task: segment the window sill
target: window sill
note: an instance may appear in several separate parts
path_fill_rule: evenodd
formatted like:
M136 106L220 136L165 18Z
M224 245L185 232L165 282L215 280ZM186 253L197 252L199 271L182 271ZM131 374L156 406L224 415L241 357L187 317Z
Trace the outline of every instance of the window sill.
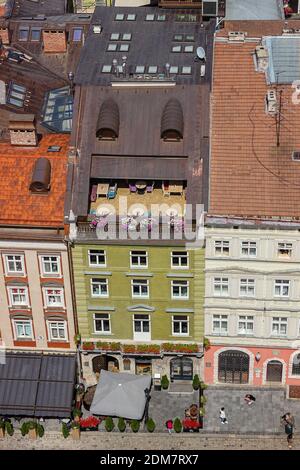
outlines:
M32 340L21 339L17 339L16 341L15 339L13 343L15 347L36 347L36 341L31 339Z
M47 341L47 346L50 348L70 348L70 343L66 340L62 340L60 341Z

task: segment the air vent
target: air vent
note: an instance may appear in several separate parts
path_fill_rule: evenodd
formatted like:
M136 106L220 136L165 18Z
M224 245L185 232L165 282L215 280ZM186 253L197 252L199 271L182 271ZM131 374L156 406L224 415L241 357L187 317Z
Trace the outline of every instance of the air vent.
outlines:
M271 115L273 115L277 113L277 99L275 90L268 90L266 97L266 112Z
M236 31L232 31L228 33L228 37L229 41L245 41L246 32Z
M266 71L268 67L269 59L268 51L264 46L260 45L255 48L255 56L257 68L257 71L261 72L265 72Z
M218 0L202 0L202 14L203 16L214 17L218 16Z
M294 151L292 154L292 160L296 161L300 161L300 151Z

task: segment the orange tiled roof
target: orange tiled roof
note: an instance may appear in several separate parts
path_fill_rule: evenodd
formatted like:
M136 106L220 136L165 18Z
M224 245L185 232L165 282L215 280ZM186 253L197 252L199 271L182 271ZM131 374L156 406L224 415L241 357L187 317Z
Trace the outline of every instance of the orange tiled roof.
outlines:
M227 36L229 31L236 31L247 32L247 37L251 38L255 37L259 38L263 36L276 35L281 35L283 28L288 29L299 29L300 25L300 21L291 19L289 20L261 20L257 21L249 20L240 20L224 21L224 28L219 31L217 35L218 37Z
M300 162L292 161L292 152L300 149L300 107L292 104L291 97L293 90L290 85L278 86L277 96L282 89L282 118L279 148L276 143L276 126L274 118L265 113L265 98L268 88L264 74L255 71L252 53L258 43L224 43L216 42L215 46L213 90L212 95L212 135L210 189L210 204L209 213L217 215L268 216L300 217Z
M67 152L70 137L65 134L50 134L43 137L37 148L20 147L16 147L6 143L0 143L0 224L26 225L41 226L62 226L64 218L64 201L66 186ZM51 164L51 189L47 195L31 194L29 187L31 181L34 164L38 157L47 157ZM55 145L61 146L61 150L56 153L47 152L48 146Z

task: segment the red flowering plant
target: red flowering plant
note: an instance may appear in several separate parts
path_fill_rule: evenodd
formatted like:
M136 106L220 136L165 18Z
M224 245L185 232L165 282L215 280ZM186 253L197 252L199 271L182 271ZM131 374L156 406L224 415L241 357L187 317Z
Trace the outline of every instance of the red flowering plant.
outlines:
M136 348L135 345L127 344L123 344L125 345L122 345L123 352L126 353L134 353L136 352Z
M199 351L199 346L196 344L187 344L169 343L162 343L162 348L164 352L174 352L193 353L198 353Z
M98 428L99 424L100 424L101 420L94 416L88 416L90 417L80 419L80 425L81 429L96 428Z
M83 342L82 345L82 349L85 350L94 350L94 346L96 345L92 342Z
M100 341L96 343L96 348L101 350L112 351L120 351L121 347L121 344L118 342L108 342Z
M187 418L182 421L183 428L187 430L199 430L197 429L201 428L201 423L198 421L197 421L190 419Z

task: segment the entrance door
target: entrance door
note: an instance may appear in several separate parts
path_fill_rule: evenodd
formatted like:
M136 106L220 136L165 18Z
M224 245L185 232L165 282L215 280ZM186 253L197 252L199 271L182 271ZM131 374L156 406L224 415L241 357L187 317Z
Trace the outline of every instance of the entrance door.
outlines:
M267 365L267 370L266 381L269 382L277 382L281 383L282 381L282 374L283 366L281 362L280 361L272 360Z
M181 358L175 358L170 361L170 374L171 380L192 380L193 376L193 364L192 359L184 357L179 357Z
M134 340L137 341L151 341L150 322L149 315L134 315L133 325L134 333Z
M219 356L218 367L218 382L242 384L248 383L249 379L249 356L245 353L240 351L231 350L222 352Z

